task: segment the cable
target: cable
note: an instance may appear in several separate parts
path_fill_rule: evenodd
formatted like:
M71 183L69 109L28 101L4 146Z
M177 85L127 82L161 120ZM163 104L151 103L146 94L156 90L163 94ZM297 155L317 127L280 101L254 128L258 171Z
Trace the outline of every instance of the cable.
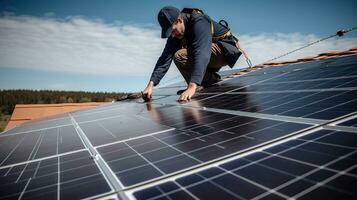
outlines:
M348 29L344 30L344 29L339 30L334 34L318 40L301 47L286 53L276 57L265 62L264 63L270 62L276 60L280 58L288 55L295 52L308 47L323 41L329 39L333 37L339 36L340 37L344 36L344 34L345 34L356 29L357 29L357 27L355 27Z

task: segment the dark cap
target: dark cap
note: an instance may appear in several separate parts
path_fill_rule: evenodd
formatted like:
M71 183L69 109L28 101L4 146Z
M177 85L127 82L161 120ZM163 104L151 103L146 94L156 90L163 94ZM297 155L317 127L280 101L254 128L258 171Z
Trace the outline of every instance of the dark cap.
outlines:
M171 34L172 30L172 26L175 21L179 16L180 14L180 10L174 7L170 6L165 6L167 7L163 7L158 14L158 20L160 25L162 29L161 38L168 38Z

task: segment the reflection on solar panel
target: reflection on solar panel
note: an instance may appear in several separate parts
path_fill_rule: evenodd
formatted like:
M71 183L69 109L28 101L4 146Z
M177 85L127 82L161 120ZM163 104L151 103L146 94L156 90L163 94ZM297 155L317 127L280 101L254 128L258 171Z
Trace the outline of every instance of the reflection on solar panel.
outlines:
M33 121L0 134L0 199L79 199L83 198L154 199L313 199L356 199L357 194L354 188L357 176L357 55L337 58L262 69L225 81L199 92L190 103L182 104L176 102L176 91L186 87L181 83L157 89L152 103L144 103L139 100L115 103L84 111L80 111L41 120ZM228 71L223 74L229 76Z

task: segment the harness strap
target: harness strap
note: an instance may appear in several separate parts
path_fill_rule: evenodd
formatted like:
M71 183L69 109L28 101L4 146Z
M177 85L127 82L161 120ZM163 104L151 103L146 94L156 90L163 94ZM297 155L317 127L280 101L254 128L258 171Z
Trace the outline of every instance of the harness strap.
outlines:
M245 58L248 66L250 67L248 68L252 68L253 65L252 64L250 59L249 58L247 53L240 47L239 41L234 35L233 38L235 42L237 48L241 51Z
M252 66L252 65L251 61L248 56L246 52L241 48L239 44L239 40L229 31L228 31L225 33L221 35L217 36L213 36L215 31L213 22L211 19L210 24L211 26L212 42L216 42L220 41L229 37L233 37L233 39L235 42L236 47L241 51L244 56L249 67L250 69ZM202 10L195 8L191 9L184 9L183 12L191 14L204 14ZM220 24L223 26L224 26L229 30L228 25L228 23L224 20L220 20L219 23ZM221 24L221 22L224 23L226 24ZM192 13L189 13L190 12Z

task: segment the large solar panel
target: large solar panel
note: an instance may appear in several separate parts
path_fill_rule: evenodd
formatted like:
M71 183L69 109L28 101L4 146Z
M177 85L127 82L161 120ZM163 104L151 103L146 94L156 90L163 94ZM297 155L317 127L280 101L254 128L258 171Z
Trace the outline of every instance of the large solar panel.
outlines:
M139 199L208 199L212 198L235 199L321 199L356 199L355 186L357 182L357 137L356 133L343 132L325 129L310 134L251 154L247 156L237 158L185 176L174 179L146 189L133 192L133 196Z
M204 89L197 93L191 102L183 103L177 102L176 91L185 88L185 84L179 83L156 89L153 103L144 103L141 99L114 103L83 111L79 111L30 122L0 134L0 199L80 199L84 198L155 199L308 199L316 198L333 199L356 199L357 194L353 187L356 183L357 127L357 55L260 69ZM229 76L239 70L223 72L222 76Z

